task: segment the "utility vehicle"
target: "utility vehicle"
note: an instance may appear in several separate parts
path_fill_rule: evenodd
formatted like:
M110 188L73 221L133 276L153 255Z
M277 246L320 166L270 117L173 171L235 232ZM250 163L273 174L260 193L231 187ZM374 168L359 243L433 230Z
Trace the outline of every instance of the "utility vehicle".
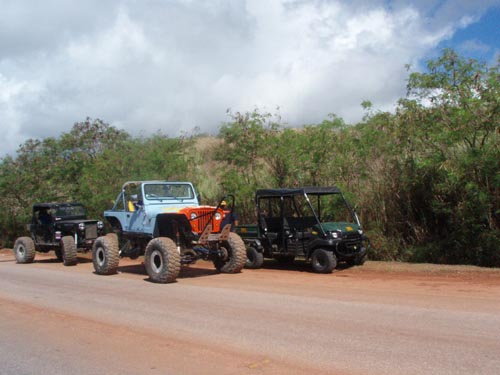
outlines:
M339 261L344 261L352 265L360 265L364 263L369 246L369 240L364 234L358 217L345 198L342 192L336 187L303 187L301 188L269 189L261 189L256 191L255 200L257 215L257 224L237 226L236 231L243 239L247 247L246 268L260 268L265 258L272 258L284 263L291 262L297 258L302 258L311 263L312 269L319 273L331 273Z

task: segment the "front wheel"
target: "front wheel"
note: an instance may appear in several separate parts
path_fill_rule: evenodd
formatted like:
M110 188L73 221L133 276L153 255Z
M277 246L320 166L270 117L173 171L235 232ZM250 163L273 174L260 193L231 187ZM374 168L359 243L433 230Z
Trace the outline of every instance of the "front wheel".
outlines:
M257 269L261 267L262 267L264 259L263 254L253 247L251 246L246 249L246 257L245 268L252 269Z
M15 241L14 250L15 257L17 263L23 264L28 263L32 263L34 260L36 252L35 246L32 238L28 237L20 237Z
M239 235L231 231L227 240L222 243L220 248L221 254L218 258L214 260L214 264L218 272L227 273L237 273L241 271L245 264L247 259L245 246L243 241Z
M159 237L151 240L148 244L145 251L145 264L146 270L151 280L158 283L170 283L175 281L180 272L180 255L174 242L170 238L164 237Z
M64 236L61 240L60 244L61 248L63 264L66 266L72 266L77 264L77 249L75 243L75 242L72 236Z
M94 268L97 274L104 275L115 274L119 263L119 248L118 239L115 234L107 234L107 235L99 237L95 240L92 249L92 256Z
M317 249L312 253L311 262L312 268L314 272L321 273L331 273L334 268L335 268L337 264L337 260L335 255L332 251L328 251L324 249Z

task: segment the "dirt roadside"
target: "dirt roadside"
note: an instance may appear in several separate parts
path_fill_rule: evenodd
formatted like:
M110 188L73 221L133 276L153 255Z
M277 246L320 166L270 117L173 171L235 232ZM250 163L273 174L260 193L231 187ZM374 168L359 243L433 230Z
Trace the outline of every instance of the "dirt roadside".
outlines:
M191 293L200 291L201 306L206 308L208 321L218 324L217 315L226 314L244 322L258 321L262 315L271 312L263 309L267 306L277 306L271 301L279 299L330 305L326 312L335 311L337 315L329 319L330 323L343 322L344 326L335 326L335 335L318 338L331 345L344 344L357 345L368 339L378 344L362 346L366 351L377 350L377 345L389 338L386 345L393 350L398 347L390 344L391 340L400 340L403 344L411 338L412 344L423 349L438 337L451 341L450 363L461 359L462 347L454 348L456 337L468 344L477 339L452 328L445 315L470 317L470 326L475 328L476 317L500 312L500 270L465 266L451 266L378 262L367 262L364 266L337 270L329 275L312 274L308 265L298 262L292 266L282 267L270 261L260 270L245 270L239 275L217 274L210 262L201 262L182 269L177 285L156 285L146 282L147 275L140 260L120 259L119 274L109 277L92 276L93 268L90 254L81 254L77 267L66 267L56 261L54 253L38 254L33 265L15 265L12 250L2 249L0 253L0 269L4 262L10 273L25 270L43 282L49 275L56 274L61 281L81 274L79 285L91 282L96 293L101 292L100 286L124 282L128 287L127 298L136 298L163 306L153 291L164 298L166 307L169 300L177 300L179 310L191 320L191 309L200 309L190 297ZM347 361L350 351L346 350L346 359L338 358L330 363L318 351L318 362L281 356L281 351L272 346L262 351L257 345L256 353L241 345L222 340L216 345L152 331L149 325L134 318L133 325L112 324L83 313L68 313L68 309L59 310L54 302L46 309L35 300L37 291L27 286L21 287L30 293L25 298L35 303L19 302L15 299L0 299L0 308L4 323L0 328L5 334L30 340L29 351L44 352L50 347L49 359L57 363L56 352L66 357L65 367L75 365L74 374L79 374L78 368L86 369L83 373L104 373L120 367L121 373L222 374L240 373L289 374L321 373L356 374L363 365ZM426 337L425 319L414 315L413 310L443 322L446 329L441 335ZM304 323L303 318L287 313L293 311L284 307L281 311L282 321L275 320L286 327L285 317L291 319L289 325L308 331L310 322ZM238 298L240 294L264 299L248 305L247 301L231 306L221 302L230 296ZM390 355L385 358L376 353L366 352L382 361L379 373L415 373L403 367L387 372L384 362L392 363ZM256 343L265 344L267 331L278 336L282 331L271 332L271 326L254 330ZM361 318L377 316L362 312L370 308L381 316L379 322L356 327ZM406 313L419 325L418 330L393 323ZM348 321L351 312L342 312L351 306L364 307L356 311L360 316ZM285 350L290 343L284 337L274 340ZM70 293L64 288L56 291L55 301ZM494 352L497 347L485 338L487 352ZM172 328L174 323L165 315L157 314L167 320L166 327ZM72 352L75 342L81 345L77 355ZM192 332L210 332L201 325ZM290 347L290 352L300 350L300 344ZM21 341L14 353L23 353ZM250 331L246 330L247 341L253 341ZM129 314L142 313L138 307ZM312 309L300 309L314 314ZM46 298L52 293L45 289ZM427 358L424 350L419 356ZM213 306L208 305L211 298L214 302ZM398 315L388 315L394 310ZM86 293L76 290L77 295ZM89 364L97 367L89 369ZM328 364L322 367L318 363Z

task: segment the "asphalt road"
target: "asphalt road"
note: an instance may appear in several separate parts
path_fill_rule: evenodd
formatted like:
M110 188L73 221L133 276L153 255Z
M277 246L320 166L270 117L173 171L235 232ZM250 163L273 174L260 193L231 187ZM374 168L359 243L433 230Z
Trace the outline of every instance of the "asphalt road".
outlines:
M289 269L274 268L272 264L262 270L247 270L235 275L216 274L210 264L204 262L183 270L176 283L163 285L149 282L140 261L122 262L119 275L101 276L93 274L92 263L85 259L76 267L66 267L38 254L36 263L25 265L15 264L11 252L2 250L0 254L0 375L45 374L183 374L498 374L500 367L500 272L473 272L450 269L429 272L406 267L400 270L388 270L373 261L364 266L338 271L330 275L319 275L308 272L308 267L299 265Z

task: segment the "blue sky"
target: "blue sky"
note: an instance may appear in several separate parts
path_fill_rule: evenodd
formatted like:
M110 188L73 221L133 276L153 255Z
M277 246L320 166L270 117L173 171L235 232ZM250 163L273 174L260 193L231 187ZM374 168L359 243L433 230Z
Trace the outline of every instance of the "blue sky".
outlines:
M450 40L445 40L439 44L439 48L452 48L464 56L476 59L490 64L497 63L500 56L500 6L496 6L488 9L486 13L479 18L479 20L462 29L458 29Z
M151 135L158 131L174 137L198 128L205 133L217 134L220 125L227 120L227 108L237 113L258 110L275 113L277 106L284 122L291 126L319 123L334 113L349 123L360 121L364 114L361 102L370 100L376 110L393 111L397 101L406 94L407 63L415 69L425 69L426 60L437 57L445 47L452 47L466 57L474 57L493 64L497 62L500 49L500 0L207 0L203 1L191 0L88 0L76 3L72 0L0 0L0 124L4 140L0 155L14 154L20 144L31 138L57 137L70 130L74 123L90 118L98 118L134 135Z

